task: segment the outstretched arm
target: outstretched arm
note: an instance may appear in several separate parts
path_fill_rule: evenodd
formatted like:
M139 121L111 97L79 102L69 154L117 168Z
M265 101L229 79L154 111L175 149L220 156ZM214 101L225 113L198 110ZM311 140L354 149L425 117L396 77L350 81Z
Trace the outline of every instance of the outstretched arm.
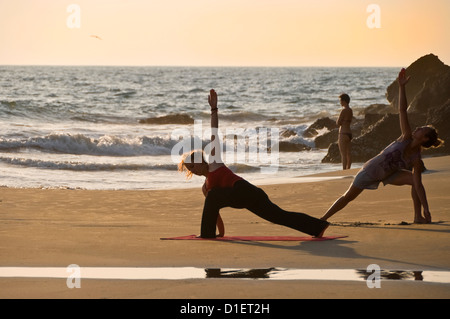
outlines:
M421 162L418 158L413 164L413 187L416 192L417 195L423 208L424 216L427 223L431 223L431 213L430 213L426 194L425 189L422 182L422 164Z
M212 89L210 90L210 94L208 97L208 101L211 108L211 129L216 128L217 130L218 126L218 98L217 94L214 89Z
M412 138L412 133L407 114L407 108L408 108L406 95L406 91L405 87L408 82L410 78L406 76L406 70L403 68L400 72L398 77L399 91L399 110L400 126L402 134L401 139L403 140Z
M218 231L218 235L215 237L223 237L225 233L225 229L223 221L219 212L217 219L217 223L216 223Z
M219 120L218 119L218 100L217 93L212 88L208 97L208 101L211 108L211 158L210 163L214 164L212 163L223 165L221 157L221 147L219 138L218 133Z

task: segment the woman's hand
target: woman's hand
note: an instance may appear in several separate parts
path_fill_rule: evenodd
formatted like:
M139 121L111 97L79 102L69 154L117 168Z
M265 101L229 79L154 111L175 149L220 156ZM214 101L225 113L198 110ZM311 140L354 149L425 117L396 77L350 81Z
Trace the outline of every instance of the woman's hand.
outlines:
M208 101L212 111L217 109L218 99L217 94L214 89L211 89L210 91L210 95L208 97Z
M408 82L410 78L409 75L407 78L406 74L406 70L403 68L402 68L399 74L398 78L398 82L400 87L404 87Z

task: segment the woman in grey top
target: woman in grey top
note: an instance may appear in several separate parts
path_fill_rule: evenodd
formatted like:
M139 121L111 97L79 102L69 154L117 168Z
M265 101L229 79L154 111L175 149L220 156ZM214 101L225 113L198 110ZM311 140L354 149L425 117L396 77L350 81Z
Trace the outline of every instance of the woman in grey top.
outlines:
M400 126L402 134L399 138L384 149L380 154L368 161L358 173L346 193L342 196L332 205L321 219L326 220L345 207L348 203L356 198L365 189L377 189L380 182L384 184L401 185L412 185L411 193L414 205L414 223L431 223L431 216L421 176L423 169L421 158L421 152L422 148L438 147L442 142L438 137L436 130L431 126L418 127L413 131L411 130L407 114L407 104L405 87L409 80L406 74L406 70L402 69L399 74L398 80L399 88L399 110Z

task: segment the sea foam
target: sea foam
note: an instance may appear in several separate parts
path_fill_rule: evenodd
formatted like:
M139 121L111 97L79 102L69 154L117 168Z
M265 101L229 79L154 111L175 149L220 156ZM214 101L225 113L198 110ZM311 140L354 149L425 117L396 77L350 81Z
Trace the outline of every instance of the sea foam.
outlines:
M164 139L160 137L148 137L144 136L131 138L107 135L96 138L90 137L83 134L53 133L42 137L31 137L27 139L0 139L0 151L8 151L30 149L38 150L42 152L63 153L68 154L106 156L134 156L157 155L165 155L170 154L171 149L175 142L169 139Z

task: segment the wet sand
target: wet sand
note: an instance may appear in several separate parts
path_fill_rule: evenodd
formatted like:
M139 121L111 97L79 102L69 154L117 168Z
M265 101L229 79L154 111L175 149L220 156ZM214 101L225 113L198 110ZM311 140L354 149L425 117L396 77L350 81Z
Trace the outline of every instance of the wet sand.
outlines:
M369 264L378 264L382 269L399 270L449 270L450 218L450 156L424 159L428 171L423 178L433 219L433 224L423 225L412 224L413 210L409 187L382 186L376 191L366 191L345 209L330 220L333 224L327 231L327 235L347 235L342 239L319 242L225 242L203 241L164 241L159 238L186 235L198 233L204 199L200 189L191 189L156 191L103 191L20 189L0 188L0 267L66 267L72 264L88 267L188 267L211 268L269 268L273 267L307 269L366 269ZM0 298L284 298L450 298L450 285L412 281L382 281L380 289L369 289L365 282L292 280L292 281L225 279L149 280L105 280L83 279L81 289L67 289L66 279L0 278ZM275 203L287 210L304 212L320 218L331 204L346 190L358 169L320 174L318 176L344 176L344 178L312 182L293 179L289 183L261 186ZM300 235L296 231L268 223L247 211L226 208L222 213L228 235Z

